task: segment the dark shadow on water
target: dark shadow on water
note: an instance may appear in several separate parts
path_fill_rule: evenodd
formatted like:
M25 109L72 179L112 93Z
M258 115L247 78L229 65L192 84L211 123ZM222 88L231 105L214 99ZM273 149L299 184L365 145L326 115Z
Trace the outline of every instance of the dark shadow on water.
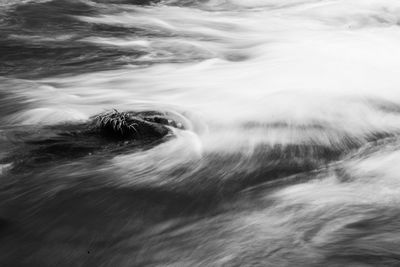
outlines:
M123 66L146 53L128 49L122 49L107 47L103 47L76 42L66 43L59 45L28 44L28 42L4 41L0 41L0 75L25 78L65 74L90 72L102 70L113 69L119 66Z
M104 37L114 37L131 35L136 36L166 36L167 33L157 32L150 32L145 29L140 29L133 27L128 27L87 23L73 16L93 16L115 12L111 5L102 7L91 5L84 1L53 0L41 3L30 2L18 5L2 14L3 19L0 25L0 75L21 78L37 78L57 75L89 72L113 69L135 63L137 58L146 54L146 52L126 47L127 48L90 43L81 40L87 37L99 36Z

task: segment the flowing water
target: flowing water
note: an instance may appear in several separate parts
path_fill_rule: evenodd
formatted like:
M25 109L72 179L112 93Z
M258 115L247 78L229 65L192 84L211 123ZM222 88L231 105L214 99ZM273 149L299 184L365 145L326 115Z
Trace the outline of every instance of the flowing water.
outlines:
M0 266L7 266L381 266L400 266L400 2L391 0L162 0L0 0ZM97 114L112 109L123 111L150 110L168 112L184 122L184 129L174 128L164 139L148 142L117 142L82 134L76 130Z

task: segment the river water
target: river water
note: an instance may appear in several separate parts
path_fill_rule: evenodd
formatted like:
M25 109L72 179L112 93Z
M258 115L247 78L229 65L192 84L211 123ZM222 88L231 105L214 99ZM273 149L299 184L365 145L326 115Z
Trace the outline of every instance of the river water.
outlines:
M400 266L400 2L389 0L173 0L156 1L135 0L1 0L0 8L0 266L358 266ZM151 142L117 142L86 135L76 130L97 114L113 109L124 111L152 110L171 113L185 124L184 128L173 128L167 137Z

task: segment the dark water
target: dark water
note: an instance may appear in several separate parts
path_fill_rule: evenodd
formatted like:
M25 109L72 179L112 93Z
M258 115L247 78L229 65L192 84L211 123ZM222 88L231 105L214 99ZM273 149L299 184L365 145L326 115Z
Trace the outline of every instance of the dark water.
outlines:
M399 85L400 5L394 1L362 0L211 0L207 1L81 0L16 1L3 0L0 8L0 266L337 266L400 266L400 102ZM152 138L119 139L94 133L90 127L94 115L113 109L150 114L166 114L168 134Z

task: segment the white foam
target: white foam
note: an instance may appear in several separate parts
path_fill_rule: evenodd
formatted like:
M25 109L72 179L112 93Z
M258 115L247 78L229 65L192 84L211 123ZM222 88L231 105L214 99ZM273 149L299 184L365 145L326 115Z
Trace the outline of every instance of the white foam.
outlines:
M149 52L139 60L155 63L158 58L161 62L204 59L200 62L154 64L147 66L132 66L119 70L43 80L57 87L55 91L59 98L49 97L37 92L33 93L42 105L36 108L45 108L61 103L66 110L75 110L87 117L108 108L134 109L145 105L155 107L172 107L197 113L209 127L209 131L200 137L207 149L231 149L259 143L299 143L312 141L330 145L340 142L345 136L361 140L376 132L386 133L400 130L400 117L398 113L379 110L371 104L370 99L399 104L400 100L399 86L400 54L398 47L400 43L400 33L397 26L400 4L394 1L361 0L343 1L279 1L235 1L230 3L258 8L211 10L203 10L195 8L157 5L149 7L125 7L125 12L88 17L76 17L90 23L116 25L127 27L138 27L149 32L166 34L161 37L138 37L110 38L88 37L83 40L97 44L120 46ZM290 127L280 130L246 129L243 125L249 122L261 124L285 123ZM324 125L328 130L317 131L313 130L299 131L297 125L307 127L314 124Z

